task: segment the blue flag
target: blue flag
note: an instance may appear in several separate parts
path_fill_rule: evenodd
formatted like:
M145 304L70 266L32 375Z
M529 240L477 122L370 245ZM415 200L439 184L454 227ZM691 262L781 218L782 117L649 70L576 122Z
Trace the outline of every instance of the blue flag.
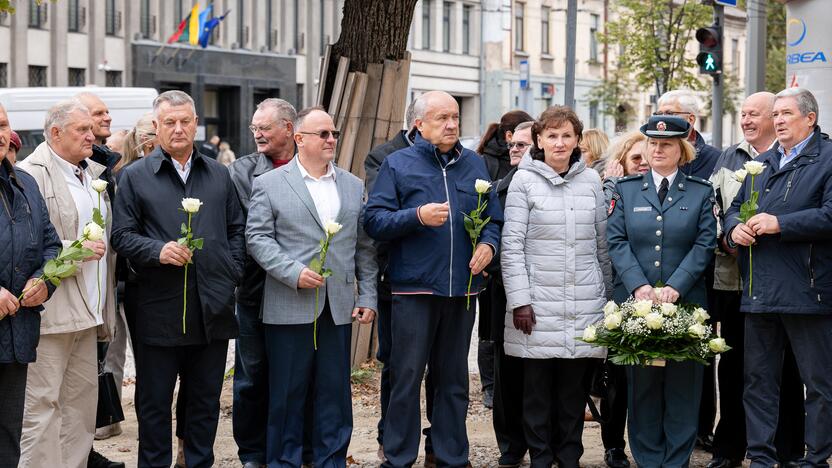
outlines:
M199 39L199 43L202 48L206 48L208 44L210 38L213 31L224 19L229 13L230 9L229 8L222 16L218 17L213 17L205 22L202 29Z

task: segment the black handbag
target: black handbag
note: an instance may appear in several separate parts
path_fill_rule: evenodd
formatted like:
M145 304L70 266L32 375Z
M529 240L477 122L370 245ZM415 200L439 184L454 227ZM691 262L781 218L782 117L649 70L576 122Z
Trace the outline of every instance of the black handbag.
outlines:
M104 370L104 362L99 359L98 386L98 398L96 420L96 429L114 424L125 420L118 391L114 377L112 373Z
M593 420L603 425L609 421L609 418L603 418L592 397L594 397L606 402L606 407L612 407L614 401L617 396L614 378L614 374L611 368L611 363L607 360L603 360L595 365L590 372L588 387L588 392L586 396L586 402L593 417Z

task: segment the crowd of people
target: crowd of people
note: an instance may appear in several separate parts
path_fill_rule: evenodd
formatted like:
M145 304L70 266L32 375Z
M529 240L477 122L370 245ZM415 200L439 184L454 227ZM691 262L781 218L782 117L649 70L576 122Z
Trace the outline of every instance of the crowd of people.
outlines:
M259 103L249 125L257 151L238 159L218 142L194 145L198 120L192 98L182 91L164 91L131 131L111 133L108 106L91 92L55 104L44 117L44 143L15 165L20 142L0 106L0 333L0 467L120 467L93 450L93 441L122 433L119 425L98 421L100 372L108 371L121 383L128 341L136 361L137 466L212 467L228 341L236 338L232 430L243 467L345 467L353 426L350 381L351 323L377 323L381 373L378 459L382 467L412 467L425 435L425 466L470 467L466 419L469 402L468 354L477 312L480 372L485 405L492 409L500 467L518 467L528 454L532 467L580 467L587 409L601 424L606 465L628 468L624 427L636 466L686 467L697 444L713 452L710 468L735 467L748 457L754 467L828 466L832 445L832 351L832 144L818 126L818 105L810 90L792 87L777 94L753 93L742 104L743 141L720 152L694 129L700 110L693 92L669 91L641 129L609 138L599 129L586 129L572 108L553 105L536 118L516 109L488 127L475 153L459 144L459 106L452 96L435 90L416 97L407 109L405 129L365 157L365 181L333 164L339 132L323 107L298 110L284 100L271 98ZM663 366L617 366L606 360L606 350L576 339L603 316L605 302L630 299L695 304L709 310L712 325L733 347L718 360L719 421L716 425L716 366L670 360ZM598 412L587 393L599 374L607 387ZM764 165L746 179L737 174L751 160ZM422 428L420 392L424 381L428 427ZM758 204L754 216L739 216L748 199ZM61 261L72 248L84 253L79 261ZM474 213L484 222L471 234ZM98 218L104 235L89 227Z

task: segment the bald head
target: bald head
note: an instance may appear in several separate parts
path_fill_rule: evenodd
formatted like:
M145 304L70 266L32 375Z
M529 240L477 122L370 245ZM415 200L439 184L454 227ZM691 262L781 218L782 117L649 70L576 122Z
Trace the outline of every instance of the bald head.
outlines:
M775 95L768 92L758 92L747 97L743 103L741 109L741 126L745 140L751 144L757 152L762 152L768 149L776 137L774 127L773 120L771 115L775 99Z
M459 139L459 107L457 101L448 93L441 91L430 91L420 96L414 107L416 117L415 124L422 137L437 147L441 152L445 153L455 146Z
M105 144L107 138L111 136L110 124L112 120L110 116L108 106L96 95L89 92L82 92L75 96L82 104L88 108L93 119L93 133L97 144L101 145Z

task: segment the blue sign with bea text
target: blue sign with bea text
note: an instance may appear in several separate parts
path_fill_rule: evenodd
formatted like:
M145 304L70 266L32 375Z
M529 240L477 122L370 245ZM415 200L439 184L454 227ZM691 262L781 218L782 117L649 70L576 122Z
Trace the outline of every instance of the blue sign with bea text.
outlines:
M715 3L720 5L736 7L737 5L737 1L739 0L715 0Z

